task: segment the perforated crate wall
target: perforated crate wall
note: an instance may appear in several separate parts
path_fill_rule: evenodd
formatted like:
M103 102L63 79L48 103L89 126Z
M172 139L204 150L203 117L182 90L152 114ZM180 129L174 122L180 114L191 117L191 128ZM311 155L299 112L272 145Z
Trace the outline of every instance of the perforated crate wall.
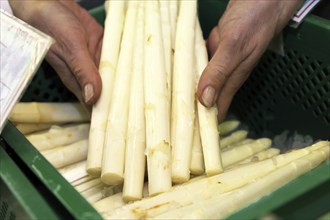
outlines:
M330 49L330 25L328 21L315 16L308 16L298 29L288 27L283 34L285 49L285 57L269 52L265 54L257 67L235 97L230 110L249 126L250 130L259 136L263 135L272 136L286 130L295 131L304 135L310 135L315 139L330 139ZM63 85L52 68L44 62L21 101L48 101L52 102L77 100ZM199 2L199 15L205 37L217 23L226 6L226 1L203 0ZM104 17L104 12L98 14L97 18L101 24Z
M8 206L9 207L8 203L4 201L1 201L1 198L0 200L0 219L5 220L15 220L16 218L15 214L10 210L9 210Z
M314 140L321 139L330 139L330 69L330 21L313 15L309 15L304 20L301 25L297 28L286 27L282 34L283 38L285 50L285 56L281 56L274 53L268 52L263 56L259 64L234 98L230 111L237 115L240 120L247 124L251 132L254 132L255 136L273 136L287 130L292 132L296 131L302 135L308 135L312 136ZM226 7L226 0L204 0L199 2L199 16L202 26L205 38L207 38L209 33L217 24Z
M330 69L329 63L313 59L292 49L286 49L285 57L271 52L267 52L249 78L236 95L231 110L237 114L241 119L245 121L256 134L262 134L271 136L282 132L286 130L296 131L301 134L306 135L310 135L317 139L321 138L326 139L330 137Z
M54 70L47 62L43 62L40 68L37 72L29 86L25 92L23 97L22 97L21 101L28 101L49 102L62 102L77 101L76 97L64 86L57 74Z

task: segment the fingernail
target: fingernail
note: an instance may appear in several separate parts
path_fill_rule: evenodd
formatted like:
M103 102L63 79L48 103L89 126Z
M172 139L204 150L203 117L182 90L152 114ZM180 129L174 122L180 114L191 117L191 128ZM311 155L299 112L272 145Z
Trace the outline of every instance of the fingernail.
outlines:
M212 86L208 86L208 87L205 88L207 89L204 89L202 97L203 102L206 107L210 107L214 105L213 104L215 94L215 90Z
M94 90L92 84L87 84L86 86L85 84L84 91L84 99L85 103L89 103L89 101L93 98L94 94Z

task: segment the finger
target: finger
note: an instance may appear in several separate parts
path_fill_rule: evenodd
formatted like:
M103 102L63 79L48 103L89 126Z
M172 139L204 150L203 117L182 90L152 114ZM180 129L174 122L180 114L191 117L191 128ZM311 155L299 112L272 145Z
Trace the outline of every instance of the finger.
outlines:
M219 44L219 33L218 26L214 27L210 33L210 34L206 42L207 50L208 48L209 57L213 57L213 56L217 49Z
M65 86L75 95L78 100L89 114L91 114L92 110L92 105L89 105L84 102L79 84L78 83L72 73L70 69L63 60L62 60L54 54L52 53L48 53L46 57L47 62L51 65L58 74L58 75Z
M52 37L57 40L52 50L60 59L64 61L71 71L77 81L82 92L83 99L86 104L94 104L97 100L100 94L102 88L101 81L97 68L88 48L88 35L81 22L68 7L57 1L51 1L51 3L46 5L47 6L44 11L41 12L42 16L47 17L46 13L51 12L62 16L48 16L47 21L47 26L43 26L44 24L37 21L37 23L49 32ZM60 23L65 23L65 25L57 25Z
M259 53L253 53L240 63L240 65L236 68L228 79L222 90L220 92L217 100L218 114L218 121L221 122L225 119L227 112L234 97L237 92L245 82L248 78L250 74L257 64L262 52Z
M80 45L76 47L67 46L66 50L67 56L61 58L66 60L66 62L79 84L83 92L84 102L87 104L94 104L97 100L100 95L101 89L102 89L101 80L99 75L98 70L93 60L90 55L86 44L82 41L81 42L77 41Z
M218 35L220 36L218 48L203 72L199 82L197 91L197 95L201 103L207 107L213 106L222 88L232 73L239 65L249 54L247 54L241 51L244 37L242 34L228 33L225 35Z
M101 81L97 68L93 59L90 54L85 36L83 35L84 31L78 28L81 26L78 26L77 29L71 31L72 35L69 36L65 35L60 35L57 39L61 49L59 50L57 54L67 65L75 77L82 91L85 104L94 104L97 100L100 94L102 88Z
M83 18L82 21L87 32L89 37L88 43L88 47L91 55L97 67L98 67L100 60L103 36L104 31L102 25L98 24L96 20L90 16L86 10L83 10L82 13L85 18L86 16L86 22Z
M102 33L102 37L100 39L99 43L97 45L95 54L94 58L95 62L97 68L99 69L100 62L102 49L103 41L103 35ZM103 33L103 31L101 32Z
M76 79L72 74L71 70L70 69L63 60L58 57L53 53L49 52L46 57L47 62L51 65L58 74L58 75L63 83L77 98L82 103L83 99L80 87Z
M233 98L233 91L224 91L226 92L220 93L219 98L217 101L218 113L218 121L219 123L223 122L226 117L227 113Z
M48 53L46 57L47 62L51 65L58 74L58 75L65 86L75 95L78 100L89 114L91 114L92 110L92 105L86 104L82 95L81 91L80 86L76 79L73 75L70 69L63 60L62 60L54 54L52 53Z
M235 95L240 88L247 79L251 71L248 71L245 67L247 66L243 65L236 69L228 80L227 82L219 94L218 101L217 99L218 115L218 120L220 124L225 118L232 101Z
M72 11L77 18L81 22L83 27L84 27L87 34L87 43L90 54L96 65L98 67L99 64L101 51L103 35L103 27L89 14L87 10L78 5L75 1L71 0L70 1L66 0L60 0L61 3L71 11Z

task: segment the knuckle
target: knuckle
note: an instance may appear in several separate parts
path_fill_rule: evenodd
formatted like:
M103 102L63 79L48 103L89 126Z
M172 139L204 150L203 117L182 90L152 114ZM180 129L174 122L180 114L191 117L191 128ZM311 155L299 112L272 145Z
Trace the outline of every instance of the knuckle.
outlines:
M216 63L218 64L214 65L214 71L216 74L215 80L218 82L225 81L229 78L229 75L227 71L227 68L223 65L220 63Z
M224 82L226 82L229 77L229 72L228 74L227 69L225 66L218 62L214 62L210 63L205 70L204 78L210 83L217 86L224 84Z
M72 59L71 64L71 69L75 78L76 78L79 83L81 83L83 81L84 77L84 72L79 61L76 59Z
M247 36L246 37L247 32L239 28L235 28L234 30L226 31L223 32L225 33L221 33L222 40L226 42L227 46L231 48L240 48L245 45L244 42L245 41Z

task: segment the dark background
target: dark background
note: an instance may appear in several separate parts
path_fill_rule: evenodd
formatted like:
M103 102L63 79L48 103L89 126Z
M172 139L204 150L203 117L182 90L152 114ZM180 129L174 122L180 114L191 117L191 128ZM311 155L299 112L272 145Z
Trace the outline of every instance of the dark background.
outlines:
M89 9L91 9L101 5L104 3L104 0L79 0L78 3L83 7L88 10Z
M312 14L314 14L327 19L330 20L330 1L328 0L321 0L321 2L316 6L312 12ZM81 6L87 9L89 9L102 5L104 2L104 0L80 0L79 3Z

